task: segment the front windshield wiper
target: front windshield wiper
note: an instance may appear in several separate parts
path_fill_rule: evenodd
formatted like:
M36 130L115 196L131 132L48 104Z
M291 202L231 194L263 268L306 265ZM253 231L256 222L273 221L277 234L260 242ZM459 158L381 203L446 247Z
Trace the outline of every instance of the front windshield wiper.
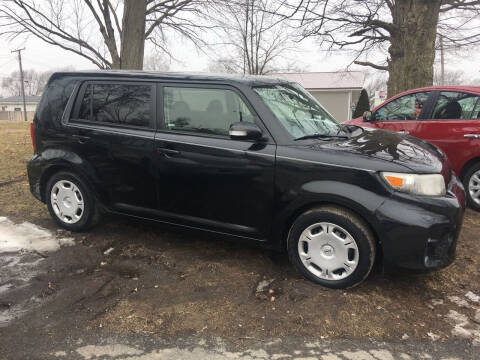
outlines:
M312 134L299 137L294 139L295 141L299 140L310 139L329 139L333 138L340 139L348 139L349 137L345 135L341 135L323 134L318 133L316 134Z

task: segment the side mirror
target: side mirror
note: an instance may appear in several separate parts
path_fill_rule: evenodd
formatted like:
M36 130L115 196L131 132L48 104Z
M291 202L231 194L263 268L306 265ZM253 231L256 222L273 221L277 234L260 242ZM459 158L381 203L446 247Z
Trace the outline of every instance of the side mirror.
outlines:
M258 140L262 138L262 131L256 124L248 122L238 122L230 125L229 134L231 139L244 140Z
M370 111L365 111L363 115L363 121L366 122L372 122L374 118L373 113Z

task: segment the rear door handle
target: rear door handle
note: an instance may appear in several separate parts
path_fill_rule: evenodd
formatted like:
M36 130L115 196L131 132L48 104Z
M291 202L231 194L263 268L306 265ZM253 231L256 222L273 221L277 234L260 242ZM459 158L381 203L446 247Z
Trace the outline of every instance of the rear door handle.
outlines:
M90 138L89 136L79 135L76 134L72 135L73 138L77 140L78 143L83 144L87 142Z
M465 133L464 138L467 138L480 139L480 134L466 134Z
M161 154L167 157L175 156L180 154L180 151L172 149L157 147L156 152L157 150L157 153Z

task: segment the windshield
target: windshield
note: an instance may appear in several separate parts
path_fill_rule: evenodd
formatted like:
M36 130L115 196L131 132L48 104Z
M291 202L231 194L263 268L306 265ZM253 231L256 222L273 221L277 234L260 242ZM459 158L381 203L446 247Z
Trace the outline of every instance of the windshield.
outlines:
M295 84L284 84L270 86L254 87L254 91L259 94L265 104L269 107L286 130L296 139L311 135L330 135L335 136L341 131L341 127L325 109L320 105L316 99L300 86Z

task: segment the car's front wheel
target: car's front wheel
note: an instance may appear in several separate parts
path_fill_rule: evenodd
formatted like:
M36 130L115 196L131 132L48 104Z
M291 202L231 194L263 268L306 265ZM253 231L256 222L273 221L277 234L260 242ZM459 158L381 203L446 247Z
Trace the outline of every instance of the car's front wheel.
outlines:
M63 171L55 174L50 178L47 184L45 197L48 209L52 217L59 225L68 230L75 231L81 231L86 230L92 226L97 221L99 216L94 197L89 191L88 187L79 177L72 173Z
M355 286L362 282L368 275L373 267L376 251L374 236L365 222L348 210L332 206L326 206L309 210L298 217L291 228L288 237L288 251L290 260L305 277L321 285L332 288L347 288Z
M471 208L475 210L480 211L480 162L479 164L473 165L466 173L463 179L463 182L465 189L468 203Z

